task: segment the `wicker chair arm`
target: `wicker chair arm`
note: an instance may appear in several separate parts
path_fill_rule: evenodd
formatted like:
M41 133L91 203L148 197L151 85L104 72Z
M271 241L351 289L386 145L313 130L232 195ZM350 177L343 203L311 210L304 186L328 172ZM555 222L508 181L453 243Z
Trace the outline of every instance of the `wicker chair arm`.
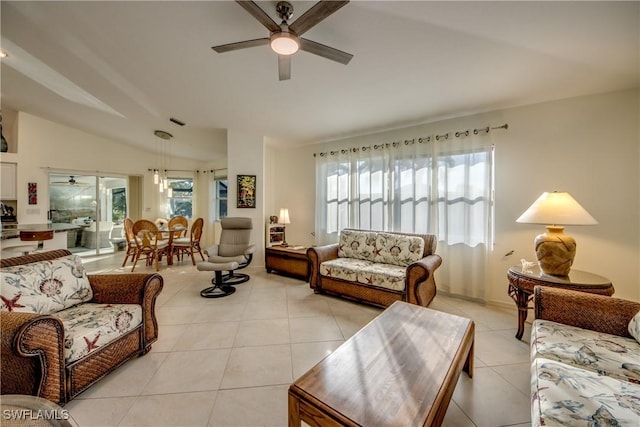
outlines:
M442 258L436 254L430 254L418 261L411 264L407 267L406 280L407 301L411 303L427 307L436 295L436 290L434 274L436 270L442 263Z
M145 348L150 349L150 345L157 340L158 334L157 320L155 314L155 308L156 300L163 287L163 280L162 275L157 274L120 274L98 275L89 275L90 283L93 289L94 295L91 302L100 303L139 304L142 306L145 336L144 343Z
M89 280L94 294L91 302L98 303L143 304L146 293L158 287L150 285L154 280L158 280L162 283L162 277L158 274L149 274L141 273L139 274L109 274L89 275ZM156 291L159 292L162 286Z
M535 318L547 320L591 330L630 338L628 331L628 325L634 315L640 311L640 303L606 296L575 291L541 286L536 286L534 290Z
M0 312L1 334L2 339L0 350L2 354L1 372L2 382L2 394L25 394L38 396L56 403L64 403L66 399L65 391L64 330L61 321L53 316L45 316L38 314L10 312Z
M309 284L312 289L320 289L320 271L319 267L322 262L333 259L338 258L338 244L332 244L330 245L309 248L306 252L309 263L310 269Z

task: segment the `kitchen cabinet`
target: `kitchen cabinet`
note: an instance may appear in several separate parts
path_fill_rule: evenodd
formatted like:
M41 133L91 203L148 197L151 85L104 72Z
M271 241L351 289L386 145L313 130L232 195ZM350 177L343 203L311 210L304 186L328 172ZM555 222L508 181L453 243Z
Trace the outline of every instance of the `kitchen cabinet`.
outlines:
M0 165L0 200L17 200L16 179L17 181L17 165L14 163L10 163L2 162Z

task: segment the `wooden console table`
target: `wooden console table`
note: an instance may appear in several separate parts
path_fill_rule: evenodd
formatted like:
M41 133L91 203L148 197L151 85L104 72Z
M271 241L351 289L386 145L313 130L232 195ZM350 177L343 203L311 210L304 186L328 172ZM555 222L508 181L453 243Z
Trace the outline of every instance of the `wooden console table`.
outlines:
M472 377L474 350L474 324L472 320L403 302L397 301L323 360L294 382L289 389L288 426L301 426L301 420L313 426L440 426L445 415L460 374L463 369Z
M265 265L267 273L271 273L273 269L283 274L299 278L304 280L308 280L309 274L309 265L306 253L306 249L293 249L289 247L277 245L266 248L265 253Z
M571 269L569 276L554 276L543 273L537 266L525 272L520 265L509 268L507 275L509 283L508 292L509 296L515 301L518 309L518 329L516 335L516 339L521 339L524 332L524 327L531 301L534 287L538 285L554 287L584 292L610 296L614 294L614 288L609 279L598 275L578 270Z

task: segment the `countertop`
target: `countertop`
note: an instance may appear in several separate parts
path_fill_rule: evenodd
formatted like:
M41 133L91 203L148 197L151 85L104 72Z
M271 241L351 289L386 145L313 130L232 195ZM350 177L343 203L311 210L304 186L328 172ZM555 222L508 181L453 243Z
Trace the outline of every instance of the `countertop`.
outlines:
M19 231L37 231L52 230L55 232L62 232L82 228L79 226L66 223L48 223L46 224L27 224L19 225L15 228L4 230L2 230L0 236L0 240L3 240L15 238L19 238Z

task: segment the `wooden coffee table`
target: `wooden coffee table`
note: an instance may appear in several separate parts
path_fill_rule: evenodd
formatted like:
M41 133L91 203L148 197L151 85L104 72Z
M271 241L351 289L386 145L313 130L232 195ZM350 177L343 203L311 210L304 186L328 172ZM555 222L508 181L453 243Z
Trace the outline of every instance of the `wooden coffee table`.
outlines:
M472 320L398 301L393 304L336 350L294 382L289 389L288 426L301 426L301 420L312 426L439 426L442 422L461 371L465 370L471 378L473 369L474 325Z

